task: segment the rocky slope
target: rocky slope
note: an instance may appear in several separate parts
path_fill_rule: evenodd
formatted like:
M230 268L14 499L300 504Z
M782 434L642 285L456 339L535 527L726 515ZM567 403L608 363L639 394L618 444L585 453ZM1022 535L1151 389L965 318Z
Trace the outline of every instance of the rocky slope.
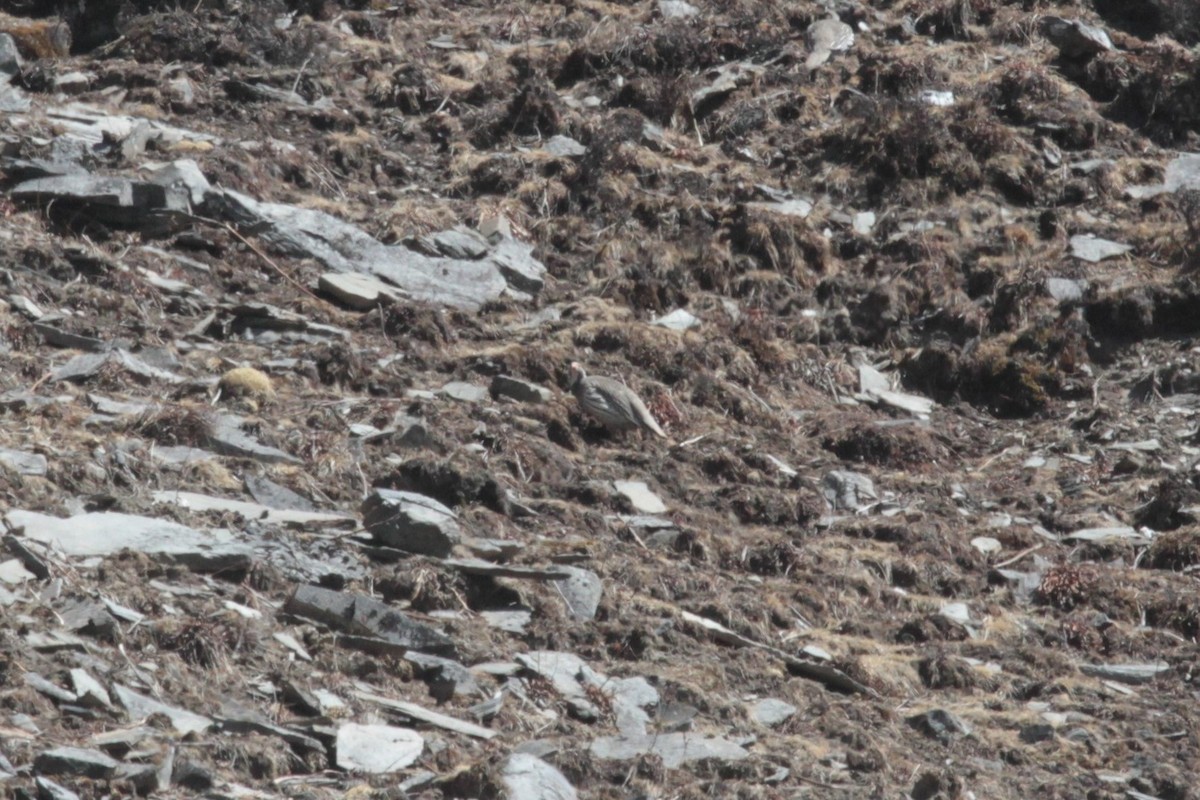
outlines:
M1200 524L1197 236L1200 193L1197 15L1190 4L965 0L822 4L664 0L638 3L110 2L27 2L0 16L3 320L0 332L3 517L0 779L11 796L682 798L1194 797ZM567 392L570 362L635 389L668 437L602 431Z

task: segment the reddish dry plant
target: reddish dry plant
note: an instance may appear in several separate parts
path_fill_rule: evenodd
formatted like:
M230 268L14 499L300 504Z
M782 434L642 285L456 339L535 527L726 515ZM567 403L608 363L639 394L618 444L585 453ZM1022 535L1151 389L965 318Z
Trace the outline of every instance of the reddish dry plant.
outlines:
M1095 567L1089 565L1061 564L1049 569L1044 575L1036 593L1036 598L1040 603L1052 606L1061 610L1070 610L1087 597L1099 579L1099 574Z
M653 416L665 430L678 425L683 422L683 416L671 397L666 391L657 391L647 405Z
M591 683L584 686L584 691L588 700L599 709L602 717L609 718L612 716L612 700L611 695L604 691L602 687Z

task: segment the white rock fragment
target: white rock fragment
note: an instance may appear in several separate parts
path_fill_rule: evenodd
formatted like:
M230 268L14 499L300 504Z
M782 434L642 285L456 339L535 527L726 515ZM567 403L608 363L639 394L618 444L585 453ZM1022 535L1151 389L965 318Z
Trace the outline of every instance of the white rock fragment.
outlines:
M416 732L409 729L385 725L372 725L353 723L345 723L338 728L336 742L336 762L338 767L346 770L373 773L387 773L399 771L415 762L424 750L424 739Z
M614 487L616 491L628 498L637 512L645 514L659 514L666 513L669 507L649 488L645 482L637 481L614 481Z

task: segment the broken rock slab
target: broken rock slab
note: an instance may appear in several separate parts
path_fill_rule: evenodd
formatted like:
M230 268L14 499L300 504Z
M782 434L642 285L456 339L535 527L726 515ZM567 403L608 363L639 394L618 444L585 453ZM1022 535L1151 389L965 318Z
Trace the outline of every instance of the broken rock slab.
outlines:
M748 708L751 719L764 726L772 727L781 724L796 713L796 707L784 701L772 698L765 698L754 703Z
M0 448L0 464L22 475L33 476L44 476L48 468L48 461L44 455L26 452L9 448Z
M840 510L856 511L866 507L878 500L875 488L871 479L860 473L839 470L835 470L826 474L822 482L822 494L835 511Z
M215 722L207 717L167 705L119 684L113 686L113 694L117 700L125 709L131 720L139 722L157 714L166 716L170 721L175 731L180 735L199 734L206 732L214 726Z
M221 498L192 492L171 490L153 492L154 503L175 505L195 511L214 511L235 513L243 519L290 526L338 526L353 525L356 521L352 515L334 512L301 511L277 509L251 502Z
M498 375L493 379L488 391L494 400L504 396L523 403L545 403L550 401L552 394L550 390L537 384L505 375Z
M668 508L658 495L651 491L646 483L641 481L614 481L614 489L628 499L635 510L642 514L661 514L667 512Z
M82 557L111 555L126 549L162 557L169 561L202 570L227 568L248 563L252 550L249 545L235 541L231 532L219 530L197 530L171 521L120 513L96 512L61 518L24 510L13 510L4 517L10 529L23 529L25 538L51 546L70 556Z
M559 770L529 753L513 753L505 763L501 773L501 779L510 798L521 798L521 800L574 800L578 796L573 786Z
M361 508L364 527L382 544L409 552L443 558L447 557L462 539L462 533L455 512L433 498L411 492L386 489L374 489L364 501Z
M392 303L405 298L404 292L375 277L358 273L325 273L318 277L318 291L331 297L338 302L352 309L359 310L371 310L382 304Z
M622 736L640 736L645 734L650 716L643 710L660 702L658 692L643 678L612 679L595 671L580 658L572 653L549 651L533 651L515 656L515 660L528 670L549 681L559 693L563 695L573 713L583 721L594 721L600 718L599 709L588 694L597 690L609 697L616 724Z
M261 202L232 190L208 193L207 205L229 220L252 229L275 250L290 256L315 259L334 272L367 274L399 288L411 299L471 310L499 297L510 285L523 292L541 291L545 266L531 257L532 247L511 239L502 239L486 257L476 260L431 257L404 247L385 245L359 228L320 211L275 203Z
M33 768L42 774L59 777L89 778L95 780L104 780L110 778L120 765L118 761L99 751L73 747L58 747L41 753L34 759Z
M454 642L443 633L428 625L411 619L400 611L386 604L364 596L340 592L309 585L297 586L283 607L286 612L318 621L334 629L353 634L372 636L399 647L441 654L453 654Z
M749 757L749 752L739 745L723 738L699 736L692 733L668 733L627 737L602 737L594 740L590 747L591 754L598 758L608 760L629 760L642 755L651 754L661 756L665 768L675 769L689 762L706 759L729 761L738 761Z
M243 430L245 422L244 418L231 414L219 414L212 419L208 433L208 445L219 454L228 456L248 458L264 463L302 464L301 460L279 449L263 444Z
M1073 256L1082 260L1095 263L1111 258L1123 255L1133 250L1131 245L1125 244L1104 239L1088 234L1079 234L1071 237L1069 244Z
M424 750L424 740L418 733L409 729L385 725L367 725L355 723L346 723L338 727L336 741L336 763L339 768L351 771L373 773L390 773L406 768L416 761Z

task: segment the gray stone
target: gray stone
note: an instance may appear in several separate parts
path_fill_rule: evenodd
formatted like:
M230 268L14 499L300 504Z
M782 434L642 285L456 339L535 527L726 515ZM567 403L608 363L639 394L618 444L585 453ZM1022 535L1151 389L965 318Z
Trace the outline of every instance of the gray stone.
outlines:
M21 584L34 579L37 577L34 573L28 570L20 558L13 558L0 563L0 583L11 585Z
M691 729L694 721L699 714L699 709L692 705L685 703L672 702L658 705L655 720L657 731L665 733L686 731Z
M567 605L568 612L572 618L581 621L588 621L594 619L603 593L603 584L598 575L590 570L569 566L559 567L568 572L570 577L554 581Z
M361 510L364 526L380 543L409 552L443 558L449 555L463 537L454 511L432 498L410 492L385 489L374 489L363 502Z
M801 219L807 218L813 209L813 203L803 198L796 198L775 202L753 202L745 204L747 209L770 214Z
M1079 234L1071 237L1069 244L1072 256L1093 263L1097 263L1106 259L1123 255L1133 250L1133 246L1096 237L1089 234Z
M1170 671L1170 665L1164 662L1155 663L1129 664L1088 664L1080 665L1080 671L1090 676L1128 684L1137 685L1149 683L1158 676Z
M696 16L700 13L698 8L685 0L658 0L658 8L660 13L664 19L678 19Z
M177 467L197 464L213 460L217 457L214 453L201 449L188 446L155 446L150 451L151 458L157 462L166 466Z
M874 485L870 478L857 472L835 470L826 474L822 482L822 494L835 511L843 510L854 511L870 505L878 500Z
M318 277L318 291L333 297L336 301L350 308L358 310L371 310L382 304L388 304L404 299L405 293L375 277L359 273L324 273Z
M131 728L112 730L93 735L88 739L88 743L117 759L122 759L146 740L153 739L156 733L155 729L145 726L140 726Z
M59 747L41 753L34 759L33 767L40 773L53 776L83 777L95 780L105 780L112 776L119 765L117 761L100 751L73 747Z
M565 580L573 575L571 566L554 566L544 567L504 564L500 564L480 559L444 559L443 564L466 574L482 576L540 580Z
M470 260L477 260L485 257L488 253L490 245L487 239L476 231L461 226L453 229L432 234L429 238L440 253L445 256L450 258Z
M574 788L560 771L535 756L525 753L514 753L507 759L501 772L501 778L509 798L519 798L523 800L574 800L578 796Z
M496 737L499 732L448 715L433 711L417 704L356 690L352 693L358 698L402 714L416 721L466 735L486 740Z
M58 702L71 704L76 702L78 698L75 694L60 687L36 673L26 672L23 677L25 684L42 694Z
M23 60L20 55L15 41L11 35L3 32L0 36L0 74L8 77L14 76L20 73Z
M859 212L854 214L851 221L852 230L857 234L861 236L868 236L872 231L878 218L874 212L866 211L868 212Z
M208 433L209 445L219 454L236 457L243 457L266 463L302 464L301 460L281 450L263 444L242 429L245 421L242 417L230 414L218 414L213 419Z
M154 408L154 404L137 401L118 401L93 393L88 393L87 399L92 408L99 413L114 416L134 416L147 413Z
M602 737L593 741L589 749L594 757L609 760L627 760L646 754L659 755L665 768L674 769L693 761L708 759L735 761L747 758L750 754L744 748L723 738L699 736L691 733L667 733L628 737Z
M194 569L216 569L242 564L249 558L251 547L234 541L229 531L202 531L169 521L120 513L97 512L78 515L63 519L25 510L13 510L4 517L11 529L20 528L25 531L25 538L53 546L68 555L80 557L112 555L126 549L162 557L166 560L182 563Z
M568 706L576 716L586 721L594 721L600 717L599 710L589 696L589 691L599 691L608 696L619 730L628 735L639 735L645 732L649 719L644 708L657 704L659 697L657 691L642 678L612 679L593 670L575 654L551 651L534 651L516 656L515 660L528 670L550 681L554 687L568 701Z
M323 212L275 203L260 202L232 190L208 193L208 202L230 221L253 226L262 240L273 249L290 256L315 258L331 271L372 275L404 291L410 299L473 310L501 295L508 283L525 292L541 290L545 267L531 257L532 247L509 239L502 240L487 257L476 260L434 258L403 247L385 245L358 228ZM515 281L510 271L522 276ZM505 244L515 246L501 252Z
M226 703L217 718L223 730L235 733L253 733L278 737L292 746L313 752L323 752L325 748L317 739L292 729L275 724L258 712L244 708L232 703Z
M76 668L69 671L74 691L80 703L87 707L95 707L108 709L112 707L112 701L104 687L84 669Z
M444 702L454 696L479 695L480 689L472 673L462 664L453 660L414 651L405 654L404 659L418 667L420 676L430 687L431 695L440 702Z
M986 555L998 552L1002 549L1002 543L997 539L990 537L979 536L973 538L969 543L980 552Z
M1114 49L1110 39L1103 29L1086 24L1077 19L1067 20L1054 16L1047 16L1041 20L1043 33L1060 51L1064 57L1073 58L1084 56L1091 56Z
M79 796L72 791L42 776L35 777L35 784L37 788L39 800L80 800Z
M684 309L680 308L653 320L651 324L672 330L683 331L697 326L701 323L697 317Z
M335 629L349 633L374 637L400 647L436 653L452 653L454 649L453 641L431 626L412 620L400 611L379 601L363 596L340 592L309 585L297 586L283 607L289 613L315 620Z
M1065 539L1071 541L1080 541L1094 543L1126 542L1133 545L1149 545L1153 539L1151 535L1128 526L1115 526L1104 528L1092 528L1079 530L1067 535Z
M137 227L142 227L155 216L151 212L173 211L187 213L190 209L187 203L161 185L117 176L101 176L82 173L38 178L22 182L9 191L14 200L46 205L52 203L77 209L109 224Z
M555 135L545 142L542 149L547 153L556 157L581 157L587 153L587 147L575 140L569 137L561 135Z
M634 509L641 514L661 514L667 512L668 508L662 500L653 492L649 488L645 482L639 481L614 481L613 485L616 491L628 498Z
M214 511L235 514L245 520L256 520L264 523L285 525L290 527L329 526L354 525L355 519L352 515L336 512L303 511L277 509L256 503L222 498L190 492L170 490L153 492L154 503L174 505L198 512Z
M345 770L378 774L396 772L409 766L419 758L424 749L424 739L414 730L386 725L368 725L353 723L345 723L338 727L335 747L337 767Z
M488 398L488 390L481 386L467 382L456 381L445 384L438 393L449 398L463 402L477 403L482 402Z
M550 390L537 384L504 375L499 375L492 379L489 391L493 399L504 397L527 403L545 403L550 401L552 394Z
M1042 723L1023 725L1019 732L1019 736L1022 742L1029 744L1034 744L1054 739L1055 733L1053 725Z
M796 713L796 707L784 701L772 698L768 698L757 701L749 707L750 717L759 724L771 727L781 724Z
M317 507L307 498L291 490L264 477L255 475L248 475L243 479L246 488L256 502L273 509L312 512L318 511Z
M203 174L198 163L192 159L178 159L172 162L146 168L151 172L151 182L165 188L170 193L191 205L198 205L204 202L206 196L212 190L212 186Z
M1057 277L1048 277L1044 284L1047 293L1051 298L1058 302L1077 301L1082 299L1088 286L1087 280L1076 280Z
M181 735L205 733L215 725L214 721L204 716L170 706L140 694L124 686L118 684L113 686L113 693L118 702L125 708L127 713L132 720L140 722L155 714L165 715L170 721L175 731Z
M951 712L939 708L910 716L906 720L910 726L930 737L936 739L944 744L948 744L953 740L961 736L969 735L972 731L969 725Z

